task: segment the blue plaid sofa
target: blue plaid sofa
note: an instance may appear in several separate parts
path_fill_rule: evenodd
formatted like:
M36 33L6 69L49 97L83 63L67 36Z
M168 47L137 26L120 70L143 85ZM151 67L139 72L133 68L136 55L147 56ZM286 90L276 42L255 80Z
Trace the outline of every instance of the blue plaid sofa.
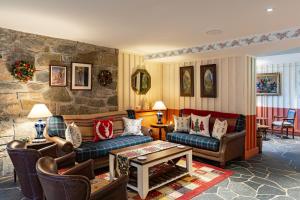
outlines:
M55 142L60 148L61 153L68 153L75 150L76 156L76 161L81 162L85 161L89 159L93 159L95 169L103 167L108 166L108 155L111 150L113 150L131 146L146 143L152 141L151 133L151 129L144 127L142 127L143 136L120 136L123 131L124 127L122 118L127 116L127 112L110 112L108 113L95 114L83 115L75 115L53 116L48 118L46 130L45 137ZM97 119L98 120L105 119L109 119L113 121L113 130L115 137L112 139L95 142L92 141L93 137L93 121ZM78 126L81 131L83 141L81 145L77 148L73 148L73 145L65 140L64 134L66 127L66 123L71 123L74 122Z
M196 135L191 134L182 132L174 132L174 126L169 126L166 131L168 136L166 137L168 141L176 143L193 147L193 155L207 159L212 160L219 162L221 166L225 166L227 161L237 158L244 157L245 141L245 116L237 114L226 113L209 111L189 109L181 109L180 112L180 116L187 116L192 113L197 115L204 116L211 115L209 128L211 133L216 117L222 120L227 120L228 126L228 132L219 140L215 138Z

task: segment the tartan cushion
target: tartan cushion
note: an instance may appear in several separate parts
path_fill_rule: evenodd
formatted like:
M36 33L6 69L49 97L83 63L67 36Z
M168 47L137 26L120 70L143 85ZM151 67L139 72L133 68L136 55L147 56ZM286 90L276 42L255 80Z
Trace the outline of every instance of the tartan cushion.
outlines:
M235 130L238 132L245 130L246 119L244 115L241 115L237 118Z
M65 139L65 131L67 127L64 121L64 119L63 117L58 115L59 116L52 116L47 119L47 126L48 134L50 137L57 136Z
M167 140L170 142L172 142L181 144L186 145L197 148L205 149L217 152L219 149L220 142L219 140L214 138L197 135L190 134L184 133L174 132L172 133L167 133Z
M94 143L96 142L83 142L79 148L75 149L76 155L76 161L78 162L82 162L89 159L96 159L105 156L107 156L111 150L132 146L149 142L153 141L152 140L152 138L148 136L139 136L132 135L128 136L120 136L113 139L108 140L104 140Z

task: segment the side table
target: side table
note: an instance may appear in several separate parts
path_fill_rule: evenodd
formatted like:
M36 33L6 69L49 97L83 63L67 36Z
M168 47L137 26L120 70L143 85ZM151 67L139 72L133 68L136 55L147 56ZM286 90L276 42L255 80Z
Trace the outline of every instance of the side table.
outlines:
M49 140L44 141L46 142L41 142L37 143L27 142L26 144L26 148L30 149L34 149L37 150L51 145L55 143L54 142ZM15 183L17 178L16 174L16 172L14 169L14 181Z
M151 124L150 126L153 128L158 128L159 130L159 140L162 140L162 129L168 127L168 125L166 124Z

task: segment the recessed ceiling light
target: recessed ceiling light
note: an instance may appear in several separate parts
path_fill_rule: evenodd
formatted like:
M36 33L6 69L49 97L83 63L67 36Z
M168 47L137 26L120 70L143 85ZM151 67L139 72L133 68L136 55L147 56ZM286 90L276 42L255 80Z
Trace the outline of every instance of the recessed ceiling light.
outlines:
M222 34L223 31L219 29L214 29L207 31L206 34L211 35L217 35Z
M271 8L267 8L266 11L269 12L273 12L273 8L269 7Z

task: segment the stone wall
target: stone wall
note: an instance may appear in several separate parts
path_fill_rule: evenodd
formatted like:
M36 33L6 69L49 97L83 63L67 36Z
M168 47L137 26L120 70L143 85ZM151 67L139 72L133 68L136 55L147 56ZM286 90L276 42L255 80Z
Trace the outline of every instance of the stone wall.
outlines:
M36 135L33 126L35 120L28 120L26 117L32 107L36 103L46 103L53 114L88 114L111 111L117 110L117 70L118 50L111 48L101 47L89 44L31 34L0 28L0 148L15 136L17 138ZM71 62L93 63L92 71L93 79L92 83L93 87L92 91L70 91L70 74ZM28 61L35 65L37 70L32 81L24 84L14 79L11 75L12 64L19 60L23 60ZM67 78L68 82L68 87L49 87L49 65L62 65L67 66L68 72ZM113 77L113 82L110 86L103 87L98 83L97 76L100 70L111 70Z

